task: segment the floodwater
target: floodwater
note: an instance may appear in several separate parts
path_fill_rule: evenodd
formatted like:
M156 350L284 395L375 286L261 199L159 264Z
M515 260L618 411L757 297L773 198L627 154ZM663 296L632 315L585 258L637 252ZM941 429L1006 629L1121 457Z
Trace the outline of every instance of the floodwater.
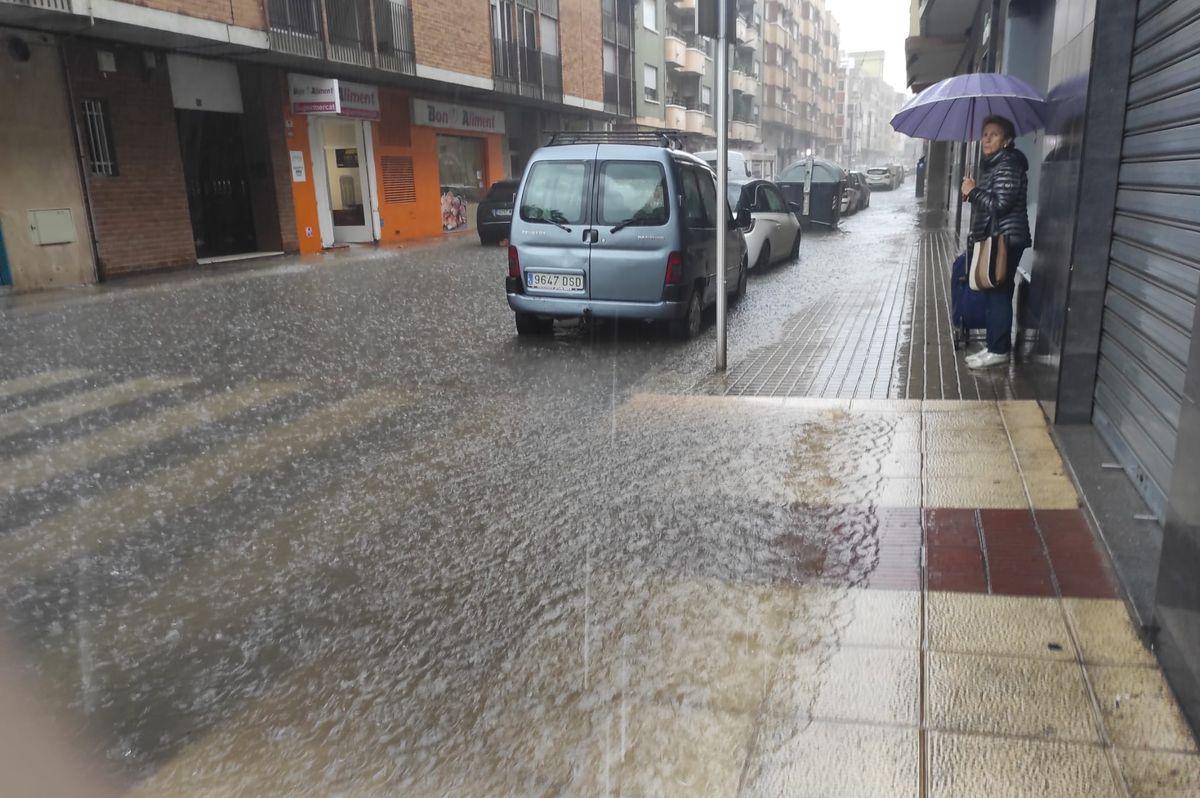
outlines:
M871 573L878 517L870 499L889 458L902 456L913 432L895 416L711 397L712 328L687 345L640 325L565 325L549 340L517 340L503 295L504 251L459 239L448 244L328 256L265 268L143 280L115 287L9 299L0 308L0 337L15 344L0 373L0 594L11 656L22 662L46 709L119 788L144 795L725 794L766 790L774 750L804 727L789 663L833 638L860 609L843 591ZM883 246L898 254L915 233L908 191L882 196L839 232L807 235L798 261L756 276L730 320L731 363L773 343L788 322L861 273Z

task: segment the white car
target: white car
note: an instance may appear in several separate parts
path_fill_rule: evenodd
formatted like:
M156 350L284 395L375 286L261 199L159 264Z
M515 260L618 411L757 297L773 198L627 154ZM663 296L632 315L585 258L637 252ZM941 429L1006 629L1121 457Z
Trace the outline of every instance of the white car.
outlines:
M790 206L779 189L774 183L763 179L743 182L729 181L729 203L735 214L744 208L749 211L751 218L750 226L743 229L747 250L747 258L751 268L762 268L780 260L793 261L798 257L802 233L795 207Z
M896 186L893 174L889 167L873 167L866 170L866 178L868 186L871 190L894 190Z

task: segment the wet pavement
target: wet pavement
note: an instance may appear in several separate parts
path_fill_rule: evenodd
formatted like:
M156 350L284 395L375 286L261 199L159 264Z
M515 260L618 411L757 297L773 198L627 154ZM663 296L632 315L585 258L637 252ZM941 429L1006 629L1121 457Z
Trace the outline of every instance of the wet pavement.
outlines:
M798 260L753 277L747 299L731 312L729 378L711 376L713 330L685 345L642 325L562 325L552 339L518 341L503 296L504 252L466 239L394 250L356 250L247 268L145 278L99 288L0 299L0 337L15 344L0 373L0 605L8 620L7 655L23 663L44 707L121 790L148 796L191 795L1186 795L1200 787L1200 757L1152 657L1140 643L1035 403L988 401L914 375L956 363L921 292L933 247L907 191L882 195L838 232L807 234ZM984 378L1009 387L1012 373Z

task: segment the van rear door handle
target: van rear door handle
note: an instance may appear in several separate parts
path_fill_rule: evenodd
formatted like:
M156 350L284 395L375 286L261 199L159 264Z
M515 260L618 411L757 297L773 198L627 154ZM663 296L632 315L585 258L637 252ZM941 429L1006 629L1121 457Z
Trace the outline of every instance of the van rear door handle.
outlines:
M594 229L585 229L583 232L583 243L597 244L598 240L598 230Z

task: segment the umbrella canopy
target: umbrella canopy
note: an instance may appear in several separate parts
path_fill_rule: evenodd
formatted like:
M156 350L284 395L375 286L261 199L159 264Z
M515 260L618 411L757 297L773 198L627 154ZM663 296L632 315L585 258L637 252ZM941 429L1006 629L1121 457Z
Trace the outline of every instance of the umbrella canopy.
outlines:
M992 115L1004 116L1014 124L1018 136L1045 127L1045 100L1037 90L1017 78L997 73L978 73L957 76L941 81L912 98L893 118L891 124L896 131L917 138L935 141L973 141L981 138L984 119Z

